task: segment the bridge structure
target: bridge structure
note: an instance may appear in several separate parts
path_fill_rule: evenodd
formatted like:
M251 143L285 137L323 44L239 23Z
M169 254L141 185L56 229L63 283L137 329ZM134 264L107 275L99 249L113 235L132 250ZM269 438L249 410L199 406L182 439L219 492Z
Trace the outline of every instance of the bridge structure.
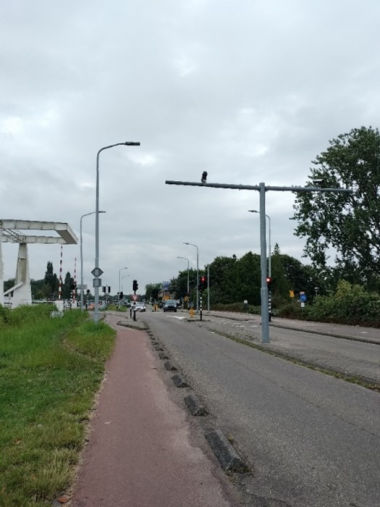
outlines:
M29 269L28 244L78 244L78 239L68 223L47 221L22 220L14 219L0 219L0 304L4 306L4 297L9 296L12 308L23 305L32 303L32 299ZM15 282L14 286L4 292L4 275L2 249L2 243L19 243Z

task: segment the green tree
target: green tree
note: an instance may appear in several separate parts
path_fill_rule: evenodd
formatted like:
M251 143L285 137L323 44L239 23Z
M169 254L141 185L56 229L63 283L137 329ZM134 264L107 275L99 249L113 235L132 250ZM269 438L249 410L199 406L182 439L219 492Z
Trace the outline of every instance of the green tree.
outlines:
M47 264L47 268L45 273L44 282L45 287L44 289L40 289L42 294L43 292L45 296L46 297L51 297L53 298L57 296L59 283L57 275L55 274L53 270L53 266L52 262L48 261Z
M235 266L237 261L236 256L231 257L217 257L210 265L210 297L213 304L218 303L228 303L237 301L241 298L236 299L236 275Z
M334 187L353 188L353 193L335 193L329 192L301 193L296 196L294 218L299 222L295 232L297 236L307 238L305 252L311 259L314 266L322 270L326 269L329 248L333 248L336 253L336 265L341 274L351 282L364 284L370 288L378 288L380 281L379 267L380 251L380 234L379 230L380 218L379 192L380 176L380 135L377 129L362 127L341 135L330 141L330 146L313 160L308 184L314 184L314 180L319 180L322 187Z
M71 276L70 272L66 272L65 278L62 289L62 295L63 299L70 299L72 295L72 291L74 288L74 280Z
M157 301L158 299L158 295L161 288L161 284L160 283L152 284L147 284L145 290L145 296L148 301L153 300L153 301Z
M235 282L235 289L233 295L234 302L242 302L246 299L250 305L260 305L261 272L260 263L260 256L251 252L249 252L243 256L236 262L234 271L236 275Z
M276 245L272 259L272 290L274 305L279 306L289 299L290 295L289 291L293 290L296 296L302 291L306 293L310 302L317 294L326 292L324 281L317 271L311 266L305 265L295 258L285 254L281 254L278 245Z

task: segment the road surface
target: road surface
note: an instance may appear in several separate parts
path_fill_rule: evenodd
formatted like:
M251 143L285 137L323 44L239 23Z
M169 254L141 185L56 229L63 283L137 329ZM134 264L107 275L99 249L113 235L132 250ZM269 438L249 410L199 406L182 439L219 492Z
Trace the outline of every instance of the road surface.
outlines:
M253 504L260 502L264 505L373 507L380 504L380 402L379 393L290 362L235 342L210 329L210 322L187 322L180 313L147 312L137 318L144 320L169 353L171 360L183 373L189 383L205 402L211 414L225 434L232 436L241 452L245 455L253 471L252 477L246 478L244 486L251 495ZM376 347L371 352L375 364L379 357L380 347L372 344L358 343L365 356L367 347ZM336 339L337 349L343 358L347 340ZM227 334L233 333L233 321L223 321L223 331ZM290 331L277 329L280 335ZM310 334L305 339L310 341Z

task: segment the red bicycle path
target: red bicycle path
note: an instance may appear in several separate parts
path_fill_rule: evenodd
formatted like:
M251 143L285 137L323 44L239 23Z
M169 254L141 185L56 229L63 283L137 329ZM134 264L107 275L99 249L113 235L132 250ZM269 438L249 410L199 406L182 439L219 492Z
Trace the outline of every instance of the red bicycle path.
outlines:
M146 332L117 325L118 317L110 315L106 320L117 332L115 348L106 368L105 378L99 394L95 413L90 423L89 440L82 454L81 462L69 505L76 507L162 507L221 507L234 505L232 490L217 464L203 449L198 436L194 434L187 412L174 401L159 371L162 366L152 349Z

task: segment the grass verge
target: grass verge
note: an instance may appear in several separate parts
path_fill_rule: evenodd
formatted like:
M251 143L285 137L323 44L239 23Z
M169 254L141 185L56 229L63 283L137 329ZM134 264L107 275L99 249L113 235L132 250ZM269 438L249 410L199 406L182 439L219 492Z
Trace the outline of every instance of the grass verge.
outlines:
M85 422L104 373L104 363L111 353L114 341L114 331L103 323L96 325L88 320L79 310L67 312L62 318L50 318L51 307L47 305L36 307L22 307L0 315L0 506L34 506L51 505L53 499L70 485L84 440Z

